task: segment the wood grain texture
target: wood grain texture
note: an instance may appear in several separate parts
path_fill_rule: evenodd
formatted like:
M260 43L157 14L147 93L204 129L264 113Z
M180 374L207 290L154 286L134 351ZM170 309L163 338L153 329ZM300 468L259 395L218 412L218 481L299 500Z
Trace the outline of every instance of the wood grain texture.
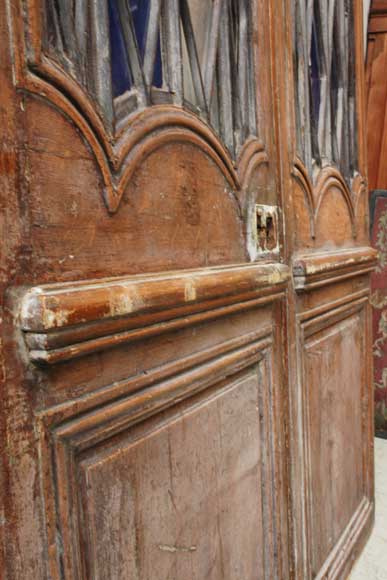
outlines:
M293 274L295 289L298 291L308 291L326 285L330 285L335 282L371 273L374 269L376 264L377 255L376 251L369 247L361 248L358 247L337 252L329 252L311 253L305 256L297 255L293 265Z
M296 135L300 120L295 109L293 3L289 0L213 2L214 28L221 38L212 37L203 93L219 103L225 138L214 121L184 101L184 73L179 66L179 21L174 19L180 1L153 2L153 36L161 16L168 44L160 48L175 92L167 96L156 87L142 93L141 110L137 110L138 96L116 98L111 116L103 104L109 96L103 81L107 68L106 22L101 15L107 4L30 0L0 2L1 153L0 168L3 246L0 258L1 486L0 532L4 537L4 579L153 578L163 575L177 579L310 580L314 577L344 579L371 529L373 512L371 363L368 288L374 258L368 240L361 0L352 2L356 91L357 171L343 177L333 159L307 165L299 160ZM278 221L278 252L261 256L256 245L255 204L274 206ZM62 59L44 44L47 4L71 28L76 13L76 44L63 47ZM228 76L233 67L218 52L231 50L230 24L238 37L236 77L221 85L217 68ZM152 54L146 62L146 83L152 74ZM354 443L347 458L345 445L352 436ZM232 102L236 92L244 92L240 103ZM89 56L98 47L101 63ZM74 51L79 67L68 66ZM81 33L97 26L87 39ZM344 364L349 352L355 364ZM220 14L227 3L233 10Z
M152 387L91 412L81 414L78 405L68 405L65 413L59 407L42 413L39 420L44 471L47 475L45 485L49 522L58 506L57 520L65 551L52 554L51 575L57 577L60 560L67 577L95 578L114 573L122 579L129 573L151 578L155 571L166 566L177 579L188 564L193 575L205 572L215 579L234 572L235 567L251 575L259 557L260 568L273 545L266 545L262 532L258 532L257 522L265 531L273 525L262 516L272 513L269 502L275 501L263 481L273 477L270 458L263 462L264 438L271 437L269 395L273 378L271 363L269 329L266 336L181 376L164 380ZM269 495L256 500L255 508L241 500L251 486ZM251 544L250 557L241 559L240 541ZM43 449L54 442L55 454L52 466L48 463L49 455ZM59 488L52 488L50 469L58 472ZM237 435L244 440L242 456L234 444ZM244 524L237 541L232 531L242 520ZM271 570L278 565L271 557L262 569ZM207 509L215 501L226 502L214 511ZM218 480L216 488L208 484L208 477ZM232 543L226 552L222 547L228 537ZM195 496L192 496L191 481L195 473ZM94 509L101 501L107 512ZM148 385L153 383L153 372L147 375ZM77 496L77 512L71 507ZM69 518L73 522L71 535L68 526ZM80 487L74 487L76 477L80 479ZM176 401L176 388L183 389ZM194 395L192 402L179 403ZM144 407L142 400L153 401ZM264 415L270 423L262 423ZM140 493L144 503L138 503ZM256 547L261 545L261 557ZM189 440L192 449L187 453ZM188 442L181 448L181 440Z
M311 576L317 578L342 578L341 566L347 566L346 557L340 550L349 552L355 543L363 525L373 513L369 498L367 455L367 439L368 417L364 416L362 400L368 396L364 390L365 379L361 362L365 346L365 307L368 297L364 297L317 318L313 318L303 323L304 347L304 377L305 431L306 475L309 490L306 496L306 516L308 529ZM355 360L352 356L353 352L361 353ZM346 381L351 372L351 380ZM351 438L351 446L346 444Z
M323 395L325 382L329 377L306 375L304 361L300 354L303 340L302 325L319 318L330 320L332 327L340 322L339 310L347 307L351 301L366 300L369 294L369 273L355 267L352 272L335 263L334 254L356 251L369 246L365 117L363 26L363 2L354 1L353 8L355 44L353 50L356 81L356 118L358 146L358 167L351 180L344 180L329 157L321 164L314 158L310 167L300 161L295 139L297 130L305 134L305 139L311 138L308 120L301 122L297 110L300 106L294 86L295 72L294 52L298 41L307 43L307 39L295 37L295 3L282 3L281 19L287 23L282 60L276 62L277 85L281 92L278 112L280 121L279 136L282 177L282 200L287 230L285 256L294 265L307 254L312 268L316 265L312 256L315 252L319 273L310 273L301 284L304 288L288 295L288 326L289 428L289 446L291 455L292 507L291 519L294 545L293 574L296 579L314 578L316 573L328 578L346 578L355 559L370 534L373 520L373 498L372 475L373 464L372 413L370 366L371 339L369 321L369 309L364 302L364 354L360 356L365 366L365 390L361 393L364 424L363 439L365 458L365 497L355 509L349 524L341 513L341 535L331 552L321 556L324 561L319 569L312 570L312 559L318 555L318 546L312 549L303 497L313 493L312 484L305 479L313 461L319 458L305 456L306 427L305 408L306 391L320 389ZM324 516L325 505L317 502L311 506L311 516L318 523ZM351 387L345 375L351 371L347 366L343 372L343 383L339 389L349 391ZM329 490L330 482L326 476L320 485ZM320 4L326 18L328 18L328 3ZM284 32L279 24L276 28L275 39ZM324 255L327 263L318 265L319 255ZM318 424L311 426L311 436L319 429ZM303 265L300 270L302 278L309 266ZM293 279L293 289L297 282L297 267ZM298 22L297 27L307 26L307 22ZM334 492L330 495L328 500L334 502ZM340 424L336 427L338 431L345 428ZM310 109L305 107L307 120ZM309 71L305 70L305 84ZM336 374L336 366L329 372ZM326 276L321 272L327 267ZM329 526L323 532L329 534ZM308 281L312 286L307 291Z
M132 341L167 332L248 309L280 297L289 276L288 268L280 264L267 264L180 272L156 276L123 278L54 286L38 287L29 291L24 298L21 308L21 326L25 333L32 361L54 363Z

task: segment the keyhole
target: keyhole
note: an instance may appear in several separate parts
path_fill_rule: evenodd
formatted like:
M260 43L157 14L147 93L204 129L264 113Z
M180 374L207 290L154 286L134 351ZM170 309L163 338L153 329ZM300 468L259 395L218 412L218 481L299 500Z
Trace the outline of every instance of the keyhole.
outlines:
M269 215L268 215L266 219L266 246L269 251L275 247L275 233L273 217Z
M262 252L269 252L277 250L277 215L275 207L262 206L256 205L256 234L257 248Z
M257 212L257 240L261 250L265 250L266 248L267 232L266 221L263 216L260 212Z

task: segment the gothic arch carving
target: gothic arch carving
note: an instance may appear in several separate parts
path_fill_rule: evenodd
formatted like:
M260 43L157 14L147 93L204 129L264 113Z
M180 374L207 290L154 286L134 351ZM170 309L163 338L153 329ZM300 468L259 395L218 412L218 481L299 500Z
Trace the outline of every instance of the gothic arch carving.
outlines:
M292 174L293 178L297 181L303 192L306 203L307 209L309 216L311 237L315 239L315 202L313 192L313 186L310 181L307 170L301 160L297 159L296 160L293 165Z
M339 191L346 204L352 227L353 235L356 238L355 217L355 213L353 201L351 194L346 182L341 173L337 168L329 167L321 170L316 181L316 201L315 218L317 222L320 209L323 201L326 196L329 195L333 188Z
M320 208L326 196L329 195L333 188L337 189L345 202L351 224L354 239L357 235L356 218L359 198L364 190L365 185L364 180L360 174L357 173L352 183L352 193L349 188L346 181L339 170L335 167L329 166L322 169L318 172L314 185L311 181L307 169L300 159L297 158L293 165L292 173L293 177L300 186L303 191L310 221L311 238L315 238L316 226L318 221Z
M75 74L76 66L70 61L77 44L67 47L66 59L54 51L55 46L64 46L66 39L64 34L74 34L69 28L69 22L57 23L61 19L66 20L65 12L58 12L65 3L49 4L49 9L43 0L29 0L27 6L26 30L14 30L18 45L24 48L16 65L18 87L47 99L72 120L78 128L92 150L104 180L104 199L109 212L116 212L126 186L137 164L154 150L171 140L188 141L198 147L215 162L233 189L238 191L245 185L257 165L268 162L262 143L256 138L255 94L249 83L249 70L253 71L249 56L239 63L244 70L241 81L246 85L238 90L245 100L245 110L251 111L238 130L226 124L219 132L212 126L208 111L209 96L219 58L216 47L212 47L212 81L208 69L199 70L200 66L194 46L188 47L192 79L203 77L204 86L200 83L198 94L207 99L207 115L201 110L199 115L185 106L183 92L179 98L172 85L172 98L164 104L154 104L123 114L121 97L115 100L106 88L94 89L101 80L85 81L81 73ZM222 14L218 3L214 3L212 26L219 37L219 49L232 50L223 46L225 29L231 14ZM89 8L93 17L102 20L107 18L107 0L92 0ZM108 42L106 26L97 28L95 23L91 35L96 45L101 41ZM164 19L172 15L176 0L159 0L154 4L165 11ZM57 22L55 29L56 40L47 47L47 26L50 18ZM192 23L186 9L181 11L182 26L187 37ZM231 94L225 102L224 118L233 118ZM170 40L176 40L177 31L169 30ZM242 31L246 43L251 40L246 30ZM101 67L107 74L108 66L102 58ZM178 65L176 54L168 56ZM85 4L72 2L73 9ZM17 3L13 3L12 10L18 12ZM96 55L100 55L100 47L96 47ZM229 141L235 135L236 142ZM246 20L242 14L241 22Z

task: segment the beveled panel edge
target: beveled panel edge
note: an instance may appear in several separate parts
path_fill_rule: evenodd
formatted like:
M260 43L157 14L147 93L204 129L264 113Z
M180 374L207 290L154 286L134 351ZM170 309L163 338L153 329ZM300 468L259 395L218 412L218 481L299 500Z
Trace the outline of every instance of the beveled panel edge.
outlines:
M325 561L315 577L315 580L322 580L326 578L333 580L340 580L344 569L351 562L349 558L353 552L372 521L374 504L368 495L367 454L369 449L366 435L364 435L362 448L364 485L362 498L357 508L335 544L327 555ZM302 361L307 354L310 345L314 343L317 335L321 332L332 331L341 322L349 320L355 316L364 322L369 304L367 292L361 291L329 305L315 311L300 316L298 320L302 347ZM302 390L303 420L303 447L306 451L310 437L311 427L309 416L309 398L306 392L307 380L303 363L302 364ZM303 512L304 524L310 541L310 523L313 506L309 490L303 500ZM303 481L307 490L311 489L311 458L309 452L304 451L303 464ZM366 413L362 419L362 428L367 431ZM362 405L365 397L366 387L362 381ZM367 342L366 336L363 334L364 348ZM312 571L308 567L310 576Z
M280 263L254 264L230 266L116 278L37 286L27 291L22 299L20 309L20 325L25 334L31 361L51 364L99 351L128 342L167 332L250 308L278 299L290 276L290 268Z
M368 247L358 247L348 248L341 250L313 253L296 256L293 262L292 272L293 272L294 285L296 292L302 292L312 290L316 288L353 277L372 272L376 266L377 258L377 252L374 248Z
M61 568L60 561L59 546L55 539L60 528L63 542L66 547L64 565L67 577L80 577L80 554L77 534L79 511L73 508L80 503L70 500L78 497L79 487L73 484L78 476L77 462L81 455L94 450L113 436L124 433L140 422L145 421L155 415L191 398L217 386L224 392L231 387L223 383L259 364L267 364L265 352L273 347L269 329L267 327L261 338L253 341L236 350L229 352L185 373L162 380L151 388L151 393L133 393L108 405L91 409L86 413L78 412L62 418L60 411L53 409L43 413L38 419L37 428L40 438L43 481L46 504L47 532L53 547L49 555L49 565L54 577L59 578L58 572ZM69 534L66 526L62 526L62 521L71 521L74 534ZM165 425L171 420L167 417ZM144 397L150 402L146 404ZM88 455L83 455L86 461Z
M364 495L359 505L343 532L338 541L328 556L324 564L315 578L315 580L323 580L327 578L334 580L341 580L344 570L349 565L351 554L362 535L371 521L373 516L373 503Z

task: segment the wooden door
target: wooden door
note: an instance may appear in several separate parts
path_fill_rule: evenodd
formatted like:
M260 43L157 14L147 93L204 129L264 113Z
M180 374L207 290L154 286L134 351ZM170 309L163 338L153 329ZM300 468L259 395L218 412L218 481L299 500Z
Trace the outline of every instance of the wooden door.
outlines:
M368 246L361 60L362 2L338 2L332 13L325 5L310 19L302 1L100 0L8 0L0 5L1 185L4 233L1 261L2 285L2 491L3 577L7 579L274 580L345 577L371 526L373 509L368 290L375 254ZM316 34L326 63L332 62L341 75L331 102L326 70L309 70ZM321 110L318 149L309 100L319 85ZM329 56L333 33L344 23L349 43L335 44L334 59ZM331 122L342 129L341 148L328 149Z
M292 59L295 91L291 94L291 108L294 121L289 128L293 146L285 146L290 173L287 189L291 194L285 198L288 251L291 255L294 293L288 304L291 320L289 357L290 365L290 438L293 446L292 481L294 545L302 546L295 558L296 575L301 578L347 578L353 561L367 538L373 522L373 443L371 369L371 339L369 295L369 275L375 264L375 253L368 245L368 201L364 119L364 63L362 15L362 2L305 2L297 0L293 2Z

